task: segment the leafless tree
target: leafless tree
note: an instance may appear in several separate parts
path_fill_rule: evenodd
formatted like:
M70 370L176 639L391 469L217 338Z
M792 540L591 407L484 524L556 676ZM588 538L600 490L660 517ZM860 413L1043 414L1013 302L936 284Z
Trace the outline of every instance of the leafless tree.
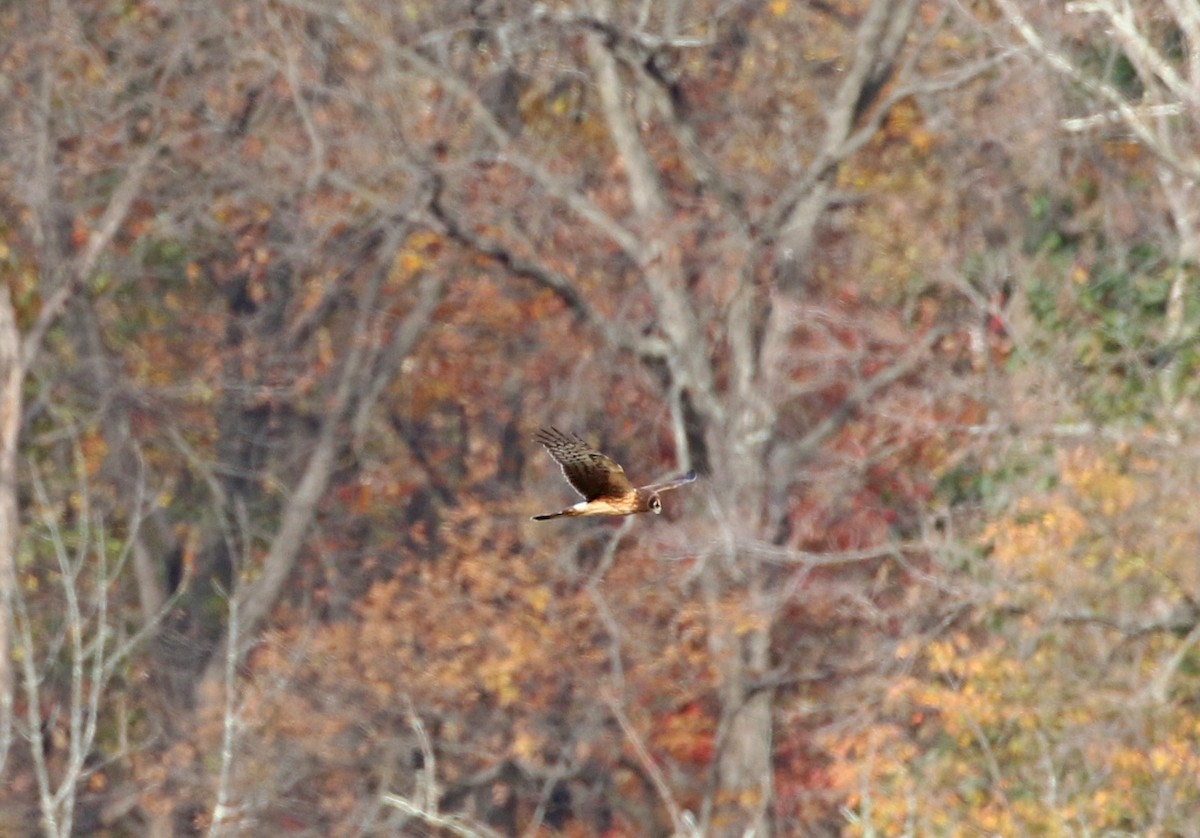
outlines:
M1166 360L1159 375L1163 397L1183 417L1195 392L1182 379L1173 357L1197 338L1185 325L1184 307L1193 285L1194 268L1200 258L1200 212L1197 205L1200 158L1196 155L1198 124L1196 104L1200 101L1200 11L1190 4L1169 0L1138 3L1092 0L1055 6L1036 4L1028 9L1010 0L996 0L996 5L1033 62L1049 69L1080 95L1065 106L1059 123L1063 134L1133 140L1150 154L1174 238L1175 266L1165 311L1163 341ZM1132 70L1133 79L1119 82L1115 69L1119 64Z

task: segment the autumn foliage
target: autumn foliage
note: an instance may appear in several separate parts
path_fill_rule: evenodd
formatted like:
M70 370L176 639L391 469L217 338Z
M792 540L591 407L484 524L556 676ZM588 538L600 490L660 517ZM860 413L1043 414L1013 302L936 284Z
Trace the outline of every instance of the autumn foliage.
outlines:
M1198 816L1200 581L1195 524L1200 157L1196 156L1200 16L1184 3L837 2L204 4L71 2L0 7L0 508L0 834L89 835L1191 835ZM665 497L662 516L532 523L529 516L565 506L571 490L530 436L542 424L580 433L645 483L695 468L701 479Z

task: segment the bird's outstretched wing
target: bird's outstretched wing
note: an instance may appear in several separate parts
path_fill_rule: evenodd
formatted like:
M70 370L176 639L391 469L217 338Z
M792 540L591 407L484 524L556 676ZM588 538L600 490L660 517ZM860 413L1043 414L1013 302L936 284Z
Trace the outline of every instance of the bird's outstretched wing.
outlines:
M560 466L567 481L588 501L604 498L621 498L633 492L634 488L619 464L593 448L581 438L574 434L568 435L552 427L539 429L534 435L534 439L545 447L552 457Z
M693 469L685 474L667 481L642 487L642 491L647 492L661 492L677 488L695 481L697 478L697 474Z

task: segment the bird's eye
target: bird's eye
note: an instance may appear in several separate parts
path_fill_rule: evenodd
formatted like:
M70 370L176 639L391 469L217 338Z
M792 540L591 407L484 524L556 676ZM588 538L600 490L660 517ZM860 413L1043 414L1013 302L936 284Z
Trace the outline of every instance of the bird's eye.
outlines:
M651 498L650 502L650 506L651 510L656 513L660 513L662 509L662 505L660 499L656 496Z

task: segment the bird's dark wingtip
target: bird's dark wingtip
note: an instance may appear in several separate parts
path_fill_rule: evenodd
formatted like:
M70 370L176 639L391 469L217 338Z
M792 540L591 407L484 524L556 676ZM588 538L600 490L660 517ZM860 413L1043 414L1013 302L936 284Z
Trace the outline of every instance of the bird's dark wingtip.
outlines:
M552 425L539 426L532 435L533 439L543 445L551 444L563 436L562 432Z

